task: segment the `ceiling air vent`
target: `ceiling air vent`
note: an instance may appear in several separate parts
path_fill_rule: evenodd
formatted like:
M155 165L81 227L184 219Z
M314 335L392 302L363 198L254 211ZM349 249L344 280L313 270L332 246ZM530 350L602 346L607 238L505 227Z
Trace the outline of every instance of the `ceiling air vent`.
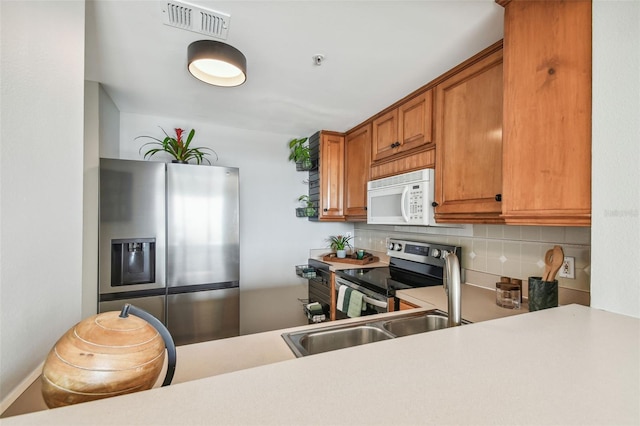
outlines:
M220 39L225 40L227 37L230 21L230 15L212 10L199 7L183 2L172 1L166 3L163 9L164 21L166 25L199 33Z

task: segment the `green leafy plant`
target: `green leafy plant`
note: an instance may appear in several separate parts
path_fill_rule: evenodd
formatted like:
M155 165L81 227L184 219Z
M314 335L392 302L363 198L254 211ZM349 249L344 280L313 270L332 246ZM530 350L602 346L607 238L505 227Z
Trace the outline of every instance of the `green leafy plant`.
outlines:
M310 149L308 145L303 145L307 142L308 138L304 137L305 138L293 139L289 142L289 146L290 150L289 160L294 162L298 165L300 165L300 170L307 170L311 169L313 165L310 156Z
M196 159L197 165L205 161L210 164L212 163L204 156L212 154L215 155L215 161L219 160L217 154L214 150L207 147L191 147L190 145L195 134L194 128L189 133L186 140L183 139L184 130L180 128L174 129L176 134L175 138L168 135L165 130L161 128L166 137L162 140L151 136L139 136L134 139L145 138L152 139L154 142L148 142L142 145L139 150L140 154L144 147L148 145L157 146L148 150L144 155L144 159L150 158L158 152L165 152L174 157L176 161L187 162L192 159Z
M350 236L344 236L338 235L336 236L330 236L328 240L330 244L330 247L335 250L345 250L347 246L348 247L352 247L349 241L353 238Z
M316 215L316 210L313 203L310 199L308 195L304 194L299 197L298 200L299 201L307 205L305 206L307 207L300 208L304 213L303 217L311 217Z

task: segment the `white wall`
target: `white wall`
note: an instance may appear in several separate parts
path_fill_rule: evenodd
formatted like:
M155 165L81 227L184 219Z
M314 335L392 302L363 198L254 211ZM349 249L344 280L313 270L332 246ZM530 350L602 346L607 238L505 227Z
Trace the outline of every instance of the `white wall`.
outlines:
M172 135L174 127L197 130L191 146L206 146L215 150L220 158L216 165L238 167L240 171L240 218L241 262L240 280L241 290L241 334L245 334L291 326L304 323L301 306L297 298L307 298L306 281L295 275L295 265L307 263L309 249L326 247L326 238L330 235L354 230L352 225L343 223L313 223L304 218L295 218L295 208L300 205L297 201L298 196L307 192L307 186L302 181L308 177L307 172L296 172L294 163L288 162L288 140L302 135L286 135L237 129L194 120L121 113L120 158L142 160L138 151L145 139L134 140L136 136L149 135L162 139L163 134L158 125ZM157 156L153 160L166 161L170 158ZM204 86L202 90L221 90Z
M0 215L0 397L2 404L20 383L41 363L56 340L81 317L81 307L83 148L84 16L85 2L1 1L0 5L1 25L1 80Z
M96 83L99 87L99 96L98 100L99 112L99 158L118 158L119 154L120 136L120 112L108 94L104 89L102 85Z
M98 258L97 251L98 243L99 169L99 136L100 118L99 105L100 89L99 84L95 82L85 81L84 90L85 99L84 106L84 144L83 163L84 167L83 180L83 237L82 278L82 294L81 317L85 318L97 313L97 300L96 279L98 271Z
M640 1L593 1L593 98L592 189L593 197L592 220L592 307L640 317L640 76Z

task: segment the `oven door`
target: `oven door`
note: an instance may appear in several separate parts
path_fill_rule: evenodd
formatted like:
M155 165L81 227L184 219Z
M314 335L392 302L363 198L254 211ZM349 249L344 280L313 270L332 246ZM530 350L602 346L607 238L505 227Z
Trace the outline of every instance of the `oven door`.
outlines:
M335 276L336 291L339 291L340 286L347 286L364 294L363 300L367 306L366 310L362 312L362 315L371 315L381 313L385 313L389 311L389 300L385 295L374 292L342 277Z

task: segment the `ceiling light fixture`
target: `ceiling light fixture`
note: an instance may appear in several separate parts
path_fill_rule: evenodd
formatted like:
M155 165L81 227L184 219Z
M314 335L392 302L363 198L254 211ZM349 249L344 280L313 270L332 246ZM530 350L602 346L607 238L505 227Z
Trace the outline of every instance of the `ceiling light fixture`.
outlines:
M202 40L191 43L188 47L188 70L193 76L206 83L218 86L229 87L233 87L243 84L246 80L246 58L239 50L227 44L212 40Z

